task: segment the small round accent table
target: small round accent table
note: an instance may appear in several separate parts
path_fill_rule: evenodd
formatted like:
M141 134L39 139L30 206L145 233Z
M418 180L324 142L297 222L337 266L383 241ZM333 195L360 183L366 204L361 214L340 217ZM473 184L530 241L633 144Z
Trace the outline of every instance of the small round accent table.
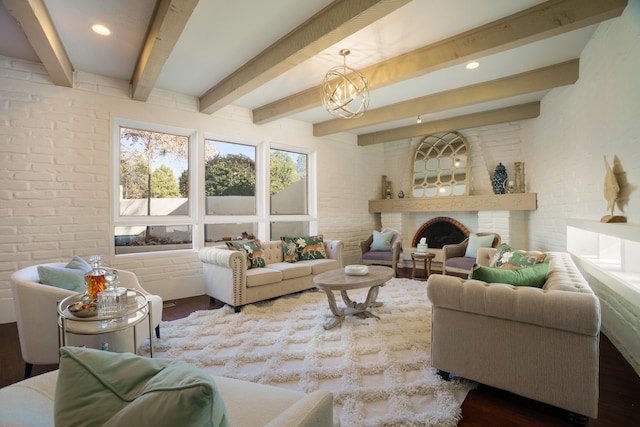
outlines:
M413 265L412 274L412 279L421 280L427 280L431 273L431 265L432 261L435 257L435 253L423 253L413 252L411 255ZM425 275L422 277L418 277L416 271L416 261L424 261L424 267Z
M61 347L67 345L67 333L79 335L99 335L124 330L129 328L133 328L133 347L135 352L139 344L137 339L135 326L147 319L149 334L149 351L150 357L153 357L153 327L151 317L151 305L144 294L134 289L127 289L128 308L126 313L115 315L86 317L82 318L74 316L67 307L71 304L76 302L81 301L83 294L72 295L64 299L58 303L57 312L58 316L59 342Z
M353 314L363 318L374 317L379 319L379 317L369 312L368 308L381 306L382 302L376 302L379 287L384 286L387 281L394 277L394 272L393 268L378 266L369 266L367 275L347 275L342 268L322 273L315 276L313 280L316 287L326 293L331 311L334 316L328 323L324 325L324 329L329 330L339 325L344 319L346 315ZM365 301L361 303L354 302L347 296L347 291L362 288L370 288ZM347 307L344 310L337 307L336 301L333 291L340 291L343 300Z

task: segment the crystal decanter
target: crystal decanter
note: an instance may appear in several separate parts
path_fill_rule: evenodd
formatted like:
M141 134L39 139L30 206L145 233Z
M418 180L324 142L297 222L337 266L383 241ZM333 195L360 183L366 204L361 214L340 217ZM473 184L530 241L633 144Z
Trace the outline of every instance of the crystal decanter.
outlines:
M97 298L99 293L105 289L105 271L102 265L103 259L103 255L94 255L89 257L89 262L93 268L85 274L86 293L94 302Z
M102 317L105 316L117 316L126 314L127 310L127 289L123 287L119 287L118 271L114 269L106 269L105 274L106 288L98 294L98 315ZM118 321L120 318L115 317L112 321Z

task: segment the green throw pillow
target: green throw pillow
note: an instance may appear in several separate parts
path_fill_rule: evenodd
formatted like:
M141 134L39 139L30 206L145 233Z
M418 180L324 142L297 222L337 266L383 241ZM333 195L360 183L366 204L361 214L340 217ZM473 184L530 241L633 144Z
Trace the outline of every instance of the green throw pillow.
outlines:
M40 265L37 268L40 283L80 293L84 292L86 287L83 270L53 266Z
M478 248L483 247L492 247L495 236L494 234L480 236L474 233L470 234L465 254L465 257L477 258L477 252Z
M146 358L129 353L115 353L80 347L61 347L59 373L55 391L54 408L55 426L127 426L146 425L158 427L192 426L230 427L224 402L212 377L185 362Z
M245 253L247 268L248 269L258 268L267 266L264 257L264 252L259 239L254 240L239 241L231 242L232 241L225 242L228 249L233 250L237 250Z
M469 276L470 279L480 280L489 283L504 283L516 286L526 286L542 288L545 282L549 267L549 262L545 261L530 267L524 267L512 269L506 268L498 268L482 266L475 264Z
M492 259L490 263L490 267L509 268L515 268L531 266L546 260L546 253L535 251L527 251L516 249L503 242L499 247Z
M378 232L377 230L373 230L373 240L370 249L372 251L384 251L388 252L392 250L392 241L394 236L394 232L392 231Z
M324 247L323 239L323 235L317 235L315 236L287 237L281 237L283 244L283 254L285 262L294 262L303 260L322 259L328 258Z

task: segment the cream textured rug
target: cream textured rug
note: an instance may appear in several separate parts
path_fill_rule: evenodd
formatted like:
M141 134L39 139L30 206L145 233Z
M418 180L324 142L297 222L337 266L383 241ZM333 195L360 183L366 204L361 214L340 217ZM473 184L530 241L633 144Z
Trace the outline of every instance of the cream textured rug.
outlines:
M339 417L342 427L375 426L455 426L461 415L460 405L474 383L462 380L442 381L430 366L430 304L426 296L425 283L408 279L393 279L380 289L378 299L384 305L371 310L381 319L348 316L340 326L328 331L322 328L331 312L324 292L309 291L243 307L241 313L235 313L227 306L218 310L196 311L186 318L161 324L161 339L154 341L154 357L187 361L209 373L307 392L322 388L334 392L334 416ZM352 300L363 301L367 290L349 291Z

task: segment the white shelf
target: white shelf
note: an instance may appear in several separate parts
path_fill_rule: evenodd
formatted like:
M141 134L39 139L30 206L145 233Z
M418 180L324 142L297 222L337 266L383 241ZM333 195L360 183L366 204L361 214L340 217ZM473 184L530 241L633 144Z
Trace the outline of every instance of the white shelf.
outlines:
M567 249L575 258L577 263L589 273L634 304L636 307L640 307L640 254L640 226L626 223L603 223L594 220L578 219L568 219L567 224Z
M640 225L625 223L603 223L596 220L582 219L567 219L567 225L576 228L597 233L611 236L633 241L640 242Z

